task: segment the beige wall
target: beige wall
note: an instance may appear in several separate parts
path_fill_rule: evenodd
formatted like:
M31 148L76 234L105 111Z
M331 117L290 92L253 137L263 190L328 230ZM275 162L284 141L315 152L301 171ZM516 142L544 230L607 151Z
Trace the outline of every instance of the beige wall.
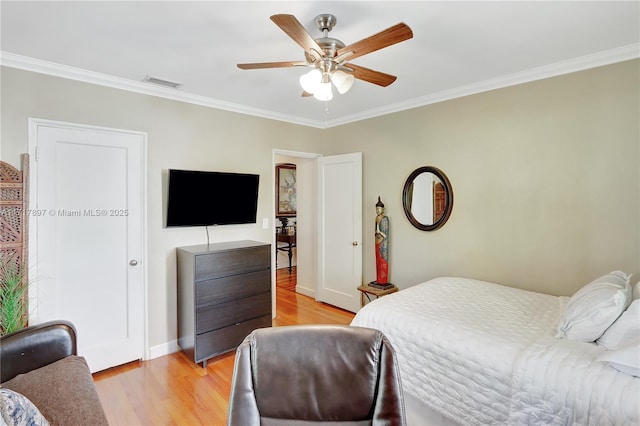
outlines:
M555 294L569 294L598 275L618 268L631 273L640 273L640 199L639 64L638 60L454 100L325 130L293 125L2 67L1 94L1 158L17 166L20 153L28 151L27 118L33 117L148 132L148 213L149 343L153 347L176 339L175 246L203 243L206 237L203 229L163 229L163 181L167 168L182 168L253 172L261 175L258 224L213 228L212 241L243 239L271 241L271 231L261 229L261 217L273 218L272 187L273 149L329 154L363 151L364 182L364 277L368 282L376 277L373 256L373 222L377 195L381 196L391 221L391 280L403 289L438 275L462 275ZM410 171L422 165L438 166L450 177L456 199L450 221L439 231L423 232L411 227L402 211L401 190Z
M618 64L467 97L330 129L326 141L335 137L337 142L326 146L324 154L362 150L364 154L364 206L365 250L372 251L376 196L381 196L391 223L390 254L390 279L403 288L439 275L461 275L559 295L570 295L581 286L600 275L616 269L636 274L640 273L640 209L639 60ZM426 165L436 166L447 174L453 186L454 206L449 222L436 232L423 232L412 227L403 215L401 194L405 179L415 168ZM365 256L364 269L365 279L375 279L375 264L372 256Z
M180 246L206 243L205 228L163 228L164 196L167 169L174 168L260 173L258 223L254 225L237 225L209 228L211 242L248 239L271 242L273 232L262 229L262 218L273 218L272 198L273 190L273 148L295 151L315 151L314 140L320 140L320 134L314 129L147 96L3 67L1 84L2 160L18 166L19 154L28 151L28 132L27 119L31 117L148 132L147 180L148 184L148 306L149 342L152 347L176 340L176 272L175 247Z

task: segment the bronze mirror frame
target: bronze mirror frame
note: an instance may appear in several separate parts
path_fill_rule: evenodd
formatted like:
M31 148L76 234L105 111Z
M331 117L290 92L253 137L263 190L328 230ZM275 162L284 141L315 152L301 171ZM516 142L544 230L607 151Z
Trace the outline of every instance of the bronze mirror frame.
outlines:
M418 229L425 231L433 231L442 227L448 220L451 214L453 206L453 192L451 184L446 175L438 168L431 166L424 166L416 169L410 174L405 183L402 196L404 213L411 224ZM443 213L439 219L432 224L423 224L417 220L411 211L411 189L414 181L421 173L431 173L437 177L443 184L445 196L445 205Z

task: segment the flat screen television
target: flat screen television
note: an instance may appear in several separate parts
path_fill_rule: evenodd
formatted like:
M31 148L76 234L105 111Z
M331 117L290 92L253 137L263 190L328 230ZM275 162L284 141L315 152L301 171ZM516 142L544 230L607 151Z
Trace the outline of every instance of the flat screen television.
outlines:
M256 223L259 181L259 175L251 174L183 170L169 169L166 227L181 227Z

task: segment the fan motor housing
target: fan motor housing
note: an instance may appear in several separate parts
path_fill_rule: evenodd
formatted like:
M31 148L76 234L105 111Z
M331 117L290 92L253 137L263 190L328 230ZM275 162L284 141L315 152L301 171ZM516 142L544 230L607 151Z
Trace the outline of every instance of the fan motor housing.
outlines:
M320 52L324 58L333 58L338 50L346 46L342 41L337 39L328 37L323 37L321 38L315 39L316 43L322 48L323 52ZM304 54L309 62L313 62L313 57L306 53Z
M321 14L316 16L314 20L319 30L323 33L323 37L315 39L316 42L322 49L321 55L325 61L328 59L335 57L337 51L346 45L340 40L334 38L328 37L328 32L332 30L337 23L337 18L331 14ZM315 62L314 57L305 52L306 60L311 63Z
M315 17L315 21L318 27L321 32L327 31L331 31L333 27L337 24L337 19L334 15L330 14L320 14Z

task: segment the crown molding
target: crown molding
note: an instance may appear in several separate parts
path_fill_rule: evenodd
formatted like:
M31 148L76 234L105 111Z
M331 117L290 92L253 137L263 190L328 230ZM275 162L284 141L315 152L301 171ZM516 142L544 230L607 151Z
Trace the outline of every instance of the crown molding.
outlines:
M621 62L640 58L640 42L625 46L543 66L434 93L378 108L366 110L359 113L328 121L310 120L294 116L274 113L270 111L222 101L207 97L182 92L168 88L151 86L147 83L135 81L6 52L0 50L0 65L84 82L193 104L238 113L322 129L338 126L376 117L493 90Z
M434 93L402 102L364 111L360 113L328 122L328 128L415 108L493 90L544 79L625 61L640 58L640 42L625 46L543 66L487 80Z
M248 107L243 105L223 101L203 96L182 92L175 89L158 86L101 73L20 55L0 50L0 65L8 67L99 85L117 89L184 102L201 106L254 116L301 125L322 128L326 126L321 122L275 113L271 111Z

